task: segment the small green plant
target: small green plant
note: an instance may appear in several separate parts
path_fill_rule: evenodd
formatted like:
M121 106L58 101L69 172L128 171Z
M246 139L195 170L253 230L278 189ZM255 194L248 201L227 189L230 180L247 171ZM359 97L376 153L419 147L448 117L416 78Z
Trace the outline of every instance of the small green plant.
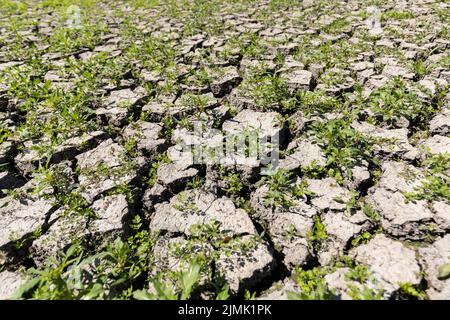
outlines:
M268 207L272 207L279 206L287 207L293 204L293 196L291 182L291 173L283 169L279 168L276 170L271 172L267 175L262 178L262 180L257 184L260 185L267 184L268 190L264 198L264 206ZM296 189L297 194L301 193L302 189Z
M307 235L307 239L315 251L319 251L322 245L323 240L327 239L328 238L328 234L327 234L325 225L323 224L321 219L320 216L316 216L313 218L313 222L314 220L313 226L310 231L308 231Z
M348 281L354 281L362 283L368 281L371 276L371 274L367 266L363 265L357 265L349 270L345 275L345 279Z
M157 180L157 172L160 165L165 163L169 163L170 161L169 157L168 157L167 153L161 153L163 154L158 154L152 162L151 164L151 168L150 169L147 177L146 180L148 187L152 187L156 184Z
M195 224L191 226L189 230L190 236L190 241L193 243L209 243L215 250L234 249L244 252L253 248L260 239L257 237L253 237L246 241L241 241L233 237L226 232L220 230L220 223L214 220L207 223L201 224ZM217 251L211 255L212 260L218 257L214 255L219 252Z
M136 157L138 156L137 145L137 140L134 138L129 138L125 140L124 147L128 155L132 157Z
M382 16L382 20L390 20L388 19L399 20L410 19L414 18L414 14L410 12L406 11L403 11L392 10L385 12Z
M329 169L329 174L333 176L338 182L343 182L343 176L353 177L351 169L357 164L364 160L371 163L378 164L378 159L373 156L372 142L363 135L351 127L351 118L342 118L340 119L333 119L329 121L315 123L312 130L316 137L325 147L324 151L327 158L327 163L326 165Z
M174 287L171 283L166 283L158 279L153 279L151 282L155 290L155 293L151 293L145 290L138 290L133 293L133 297L138 300L185 300L190 297L198 282L200 274L201 264L194 261L189 264L188 269L177 273L176 284Z
M134 203L135 200L132 188L130 185L126 184L119 184L112 189L106 192L107 195L115 195L120 194L125 196L128 203Z
M283 234L284 239L288 241L289 241L294 237L299 235L297 228L292 224L291 224Z
M450 198L450 177L447 172L450 168L450 153L441 153L443 154L432 155L428 154L422 164L425 167L426 177L421 181L421 185L415 188L414 191L403 193L408 201L425 200L429 201L438 200L448 201Z
M226 195L232 199L235 204L239 207L243 207L246 201L244 194L245 189L246 191L246 186L241 177L239 173L230 171L226 172L222 167L219 171L223 181L225 185L221 189Z
M373 236L372 234L368 232L364 232L364 233L357 237L352 240L351 243L352 247L354 247L361 244L367 244Z
M421 289L415 286L408 282L404 283L401 283L399 288L398 293L400 299L415 299L424 300L428 299L427 294Z
M29 269L30 276L29 280L15 292L14 299L96 299L119 298L128 298L138 278L145 274L151 265L152 251L155 239L153 235L143 229L141 219L136 215L131 226L135 234L125 241L118 238L97 253L90 253L78 243L72 245L57 257L51 257L42 269Z
M301 90L296 92L293 98L289 99L290 103L284 106L284 110L289 111L301 110L303 112L307 115L322 114L327 112L336 111L342 109L342 102L337 99L338 98L328 96L323 92L319 90L311 91Z
M5 128L0 128L0 143L1 145L4 141L8 140L7 139L11 134L10 130L9 130Z
M411 128L418 130L423 128L429 122L436 112L436 108L430 103L426 102L417 95L416 91L411 88L399 77L395 77L385 85L373 91L369 96L368 103L373 111L380 119L377 123L384 123L395 126L402 116L411 122Z
M358 287L353 285L349 285L348 288L347 294L353 299L351 300L382 300L383 296L381 291L372 289L365 285L361 288Z
M428 74L430 72L428 67L427 66L424 62L424 61L419 59L413 62L413 70L418 77L421 78Z
M308 182L305 180L301 180L300 183L296 183L292 191L293 196L297 198L300 198L308 196L314 196L315 194L315 193L309 190L308 187Z
M251 293L249 290L245 290L244 299L247 300L256 300L256 292Z
M193 201L193 199L189 198L186 194L185 192L182 192L177 195L177 202L172 206L176 209L183 212L187 213L191 213L196 214L194 213L199 213L200 209L198 207Z
M362 212L370 219L373 221L379 221L380 219L380 215L368 204L364 204L362 208Z
M193 178L187 185L188 188L197 189L201 188L204 185L205 179L202 177L197 176Z
M445 201L450 199L450 177L442 176L430 176L423 180L421 186L417 188L414 192L405 193L406 198L411 201L418 200L426 200L430 201L437 200L441 199Z
M303 270L299 268L296 269L294 275L294 279L299 287L299 292L287 292L287 295L290 300L331 300L336 297L335 293L328 287L324 279L325 275L329 273L329 269L316 267L310 270Z
M383 292L385 291L377 286L377 281L370 270L368 266L364 265L353 265L345 275L345 280L349 282L355 282L358 284L347 284L347 294L354 300L381 300L383 297Z
M343 28L347 26L350 23L344 18L337 18L325 27L323 30L328 33L337 33L341 32Z
M33 278L21 286L13 296L14 299L24 298L28 297L46 299L73 299L74 295L69 287L69 286L64 278L64 272L69 265L74 264L80 264L80 253L82 252L82 248L77 244L73 244L61 258L60 261L54 260L49 267L43 270L35 270L33 268L30 272L35 275Z
M283 104L284 100L288 99L289 93L286 85L283 80L279 75L264 74L262 75L254 75L253 78L247 80L242 83L242 85L244 88L248 87L250 91L250 95L253 100L255 105L260 109L265 110L273 108Z

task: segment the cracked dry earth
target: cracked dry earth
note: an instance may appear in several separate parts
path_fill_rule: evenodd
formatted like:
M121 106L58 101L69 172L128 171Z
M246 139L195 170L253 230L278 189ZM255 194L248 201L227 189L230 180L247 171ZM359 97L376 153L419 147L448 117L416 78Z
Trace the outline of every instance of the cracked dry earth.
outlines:
M229 299L450 299L450 54L450 4L446 1L421 0L415 1L145 1L0 1L0 298L77 299ZM265 136L280 135L280 162L276 171L264 176L262 161L200 164L179 156L180 146L194 139L193 122L228 134L256 128Z

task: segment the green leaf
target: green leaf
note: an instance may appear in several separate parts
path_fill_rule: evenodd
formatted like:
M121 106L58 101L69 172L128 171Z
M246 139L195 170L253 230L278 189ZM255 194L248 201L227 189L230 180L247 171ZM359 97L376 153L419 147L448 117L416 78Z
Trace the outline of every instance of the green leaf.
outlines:
M65 257L67 258L65 259L68 259L76 255L79 248L80 248L79 244L74 244L72 245L67 249Z
M16 292L12 295L10 299L13 300L23 299L26 294L37 286L38 286L41 280L40 276L36 278L34 278L26 282L18 288Z
M178 300L178 296L175 294L171 288L165 285L160 282L155 280L153 283L154 286L158 296L158 299L169 300Z
M229 285L227 284L225 284L222 288L218 294L216 298L216 300L226 300L230 297L229 292Z
M138 290L133 292L133 298L137 300L154 300L154 296L152 295L148 292L144 290Z
M198 281L200 273L201 265L196 262L194 262L189 265L189 267L187 271L182 273L181 278L181 284L183 291L181 298L183 300L187 299L190 295L196 282Z
M94 285L90 291L84 296L84 299L91 300L100 297L104 290L101 284L97 283L98 284L94 284Z
M290 300L302 300L300 294L295 292L288 291L287 290L286 295L289 301Z
M256 292L251 293L250 291L246 289L245 292L244 299L247 300L256 300Z

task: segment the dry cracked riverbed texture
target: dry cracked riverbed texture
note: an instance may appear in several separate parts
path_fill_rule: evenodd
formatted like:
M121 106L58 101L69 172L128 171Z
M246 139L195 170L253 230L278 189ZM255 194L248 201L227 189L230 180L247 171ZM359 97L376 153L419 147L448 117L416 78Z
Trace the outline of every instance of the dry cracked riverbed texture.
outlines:
M415 1L221 1L22 1L0 0L0 298L81 299L229 299L450 299L450 54L450 5L448 1L419 0ZM280 167L270 175L262 175L263 163L195 164L187 158L175 161L182 142L191 139L194 121L227 133L257 127L263 134L280 134Z

